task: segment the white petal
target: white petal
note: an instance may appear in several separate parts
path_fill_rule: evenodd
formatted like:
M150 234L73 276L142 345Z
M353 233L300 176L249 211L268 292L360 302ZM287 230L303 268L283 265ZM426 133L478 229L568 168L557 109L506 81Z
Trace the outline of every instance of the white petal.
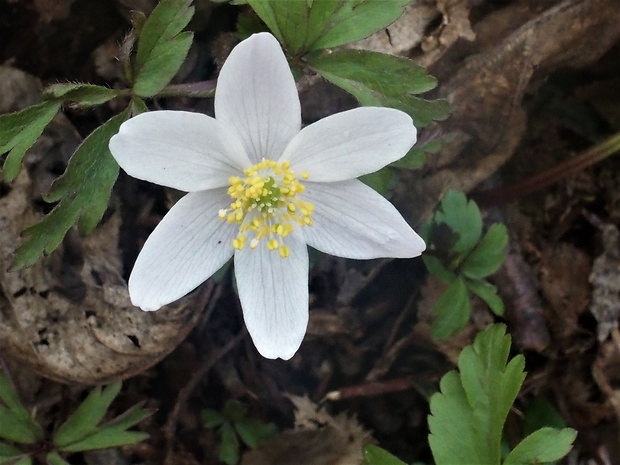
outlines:
M215 98L215 108L216 118L235 128L242 139L247 152L254 164L264 158L277 160L290 140L299 132L301 125L301 110L295 82L286 59L278 42L270 33L260 33L252 36L242 42L233 49L223 66L218 79Z
M425 249L425 243L406 222L393 205L375 191L358 180L324 184L307 182L304 198L314 204L315 209L312 215L313 225L302 229L308 245L328 254L349 258L362 259L385 257L408 258L420 255Z
M189 192L226 186L230 176L239 175L241 171L251 165L240 140L227 126L204 114L179 111L154 111L138 115L122 124L119 133L111 138L109 146L112 154L122 168L131 176L158 184Z
M229 203L230 199L225 189L212 190L188 194L175 204L148 238L137 259L129 280L129 291L132 303L146 311L156 310L165 305L178 299L193 290L219 269L233 254L232 240L238 232L237 227L219 219L218 211Z
M306 127L296 136L286 148L281 160L290 160L293 169L299 171L304 170L309 173L311 182L331 182L352 179L375 171L403 157L415 143L417 132L410 117L404 112L390 108L362 107L329 116Z
M307 248L304 243L289 236L286 243L290 250L290 256L282 259L276 251L269 251L263 242L254 251L247 247L240 251L235 252L235 272L239 294L246 326L259 353L267 358L275 358L290 359L298 349L304 337L308 321L308 257Z

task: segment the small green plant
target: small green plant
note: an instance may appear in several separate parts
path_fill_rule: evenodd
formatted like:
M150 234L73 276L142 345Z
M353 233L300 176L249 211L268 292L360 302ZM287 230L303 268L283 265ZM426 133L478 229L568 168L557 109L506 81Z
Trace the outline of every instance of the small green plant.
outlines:
M266 423L247 417L248 410L246 406L235 400L228 400L221 412L211 409L205 409L200 413L204 427L211 429L216 429L220 439L217 458L228 465L234 465L240 460L240 441L248 447L253 448L270 439L278 432L275 425L271 423Z
M138 443L148 438L148 434L136 431L129 431L130 428L151 415L152 411L136 405L117 417L104 423L102 421L109 407L120 391L122 383L118 382L104 388L96 387L58 429L49 438L35 419L20 401L11 380L0 371L0 464L13 465L33 465L35 458L42 457L50 465L69 465L63 456L69 453L108 448Z
M459 463L472 463L484 465L533 465L555 461L564 457L570 450L577 433L569 428L544 427L534 430L517 444L502 461L502 434L504 423L525 378L524 366L526 361L522 355L517 355L508 362L511 340L504 325L497 324L490 326L477 335L473 344L463 349L458 360L458 370L449 371L440 381L440 392L433 395L430 400L429 441L436 465L449 465Z
M445 338L463 329L469 320L471 309L470 292L482 299L496 315L503 316L504 306L495 286L488 282L487 278L498 270L505 258L505 250L508 240L507 228L502 223L494 223L483 236L483 223L479 208L473 201L467 199L463 193L450 191L445 194L430 223L421 233L427 242L428 250L423 255L424 262L429 272L446 283L448 287L437 301L433 309L435 319L432 329L432 335L436 338Z

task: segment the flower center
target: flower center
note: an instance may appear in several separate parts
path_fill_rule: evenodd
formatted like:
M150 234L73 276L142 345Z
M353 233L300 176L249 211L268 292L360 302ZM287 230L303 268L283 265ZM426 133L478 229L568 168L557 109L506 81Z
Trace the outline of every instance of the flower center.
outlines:
M255 249L264 238L269 251L277 250L282 258L289 257L290 249L283 243L283 239L294 230L295 224L300 227L312 225L311 215L314 208L313 204L298 198L306 189L291 169L288 161L280 163L267 159L263 160L244 171L246 178L230 177L228 193L233 200L228 209L219 210L219 218L228 222L239 224L239 232L233 241L233 247L238 250L243 249L250 235L250 248ZM305 180L310 176L303 170L299 176Z

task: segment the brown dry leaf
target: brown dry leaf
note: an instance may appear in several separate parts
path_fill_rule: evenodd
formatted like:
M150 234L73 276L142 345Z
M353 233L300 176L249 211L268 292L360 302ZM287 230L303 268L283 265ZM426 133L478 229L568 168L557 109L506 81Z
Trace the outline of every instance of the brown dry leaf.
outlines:
M355 417L342 413L333 417L306 397L289 396L296 408L295 419L295 429L285 432L266 444L244 454L240 465L359 465L363 459L362 452L362 447L371 440L370 433L361 426Z
M428 130L448 134L454 134L458 143L447 145L434 158L438 168L410 175L410 189L399 204L408 209L407 217L422 220L429 217L434 206L447 190L455 189L467 192L506 163L515 152L525 131L526 116L521 102L529 83L534 77L541 78L563 66L582 67L594 62L620 39L620 3L616 0L568 0L541 2L537 0L527 0L512 3L496 13L488 15L473 28L476 34L481 30L493 31L492 37L473 42L470 48L462 47L461 53L446 54L443 59L435 63L431 71L440 81L439 95L448 99L453 111L450 119ZM497 14L512 19L505 24L494 22Z
M156 363L176 347L193 327L201 313L195 307L200 294L195 294L158 312L144 312L131 305L123 276L118 241L120 219L117 213L112 213L91 236L81 239L73 229L56 251L29 268L0 275L0 353L6 358L30 368L43 376L63 382L97 384L134 375ZM63 166L80 141L76 131L66 119L59 115L25 158L25 167L14 182L0 185L0 269L9 270L15 250L21 241L20 234L26 227L42 220L40 193L47 191L56 165ZM17 109L36 100L39 81L25 75L21 85L0 81L6 91L0 112ZM0 67L3 74L19 75L19 71Z
M579 325L578 320L588 306L589 298L589 292L588 277L590 273L590 258L586 253L567 243L550 244L542 251L540 268L541 278L541 286L543 294L549 304L548 309L549 314L547 320L558 339L565 339L576 333Z

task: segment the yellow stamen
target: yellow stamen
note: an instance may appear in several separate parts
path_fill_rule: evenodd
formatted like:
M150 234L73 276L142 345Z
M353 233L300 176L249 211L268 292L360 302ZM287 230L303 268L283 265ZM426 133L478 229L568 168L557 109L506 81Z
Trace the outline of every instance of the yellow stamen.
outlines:
M279 163L272 160L264 159L258 163L244 170L245 178L234 176L230 177L227 191L232 200L228 209L223 209L218 212L218 217L226 222L239 224L239 233L232 243L235 250L242 250L246 243L246 234L250 234L249 245L250 249L255 249L264 238L268 250L273 251L277 250L280 257L285 258L290 255L290 249L282 242L296 227L312 226L311 215L315 207L309 202L302 200L299 195L305 193L305 187L298 179L308 180L309 174L303 170L298 177L291 168L289 160Z

